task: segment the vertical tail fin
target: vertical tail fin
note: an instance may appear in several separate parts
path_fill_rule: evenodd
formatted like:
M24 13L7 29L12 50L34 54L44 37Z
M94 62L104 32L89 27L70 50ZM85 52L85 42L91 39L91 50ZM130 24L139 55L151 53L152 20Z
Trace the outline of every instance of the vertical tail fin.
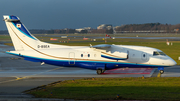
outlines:
M37 47L35 46L37 46L37 42L41 42L39 40L32 35L22 23L21 23L19 18L15 16L9 16L4 15L3 18L4 16L4 20L6 24L7 28L13 43L14 47L16 51L29 50L31 50L31 48L27 46L27 44L33 46Z
M13 43L14 47L16 51L30 50L34 50L37 51L37 49L42 49L53 48L57 48L68 47L66 46L60 45L56 45L43 42L42 42L32 35L24 25L25 24L22 24L19 18L15 16L4 15L4 20L6 24L7 28Z

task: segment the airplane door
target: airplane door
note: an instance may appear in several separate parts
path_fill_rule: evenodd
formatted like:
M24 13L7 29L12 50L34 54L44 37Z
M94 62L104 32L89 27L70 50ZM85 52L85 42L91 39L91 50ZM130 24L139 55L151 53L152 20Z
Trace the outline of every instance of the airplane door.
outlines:
M149 59L147 53L145 53L143 52L141 56L141 59L144 61L148 61Z
M69 55L69 63L70 65L74 65L75 63L75 53L74 52L70 52Z

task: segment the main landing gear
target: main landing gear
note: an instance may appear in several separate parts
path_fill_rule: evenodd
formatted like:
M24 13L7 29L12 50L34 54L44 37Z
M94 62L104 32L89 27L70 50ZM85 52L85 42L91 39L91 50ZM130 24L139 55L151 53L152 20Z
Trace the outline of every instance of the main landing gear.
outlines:
M97 69L97 74L99 75L105 72L105 70L99 69Z
M100 67L95 68L97 69L97 74L99 75L105 72L106 70L106 68L107 64L100 64Z

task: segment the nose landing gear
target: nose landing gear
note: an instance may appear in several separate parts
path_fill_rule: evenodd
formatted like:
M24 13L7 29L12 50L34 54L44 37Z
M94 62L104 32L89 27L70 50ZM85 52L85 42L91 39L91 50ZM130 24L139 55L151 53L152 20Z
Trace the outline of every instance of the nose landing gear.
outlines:
M162 74L164 73L164 67L158 67L159 73Z
M164 70L162 70L158 71L162 74L164 73Z

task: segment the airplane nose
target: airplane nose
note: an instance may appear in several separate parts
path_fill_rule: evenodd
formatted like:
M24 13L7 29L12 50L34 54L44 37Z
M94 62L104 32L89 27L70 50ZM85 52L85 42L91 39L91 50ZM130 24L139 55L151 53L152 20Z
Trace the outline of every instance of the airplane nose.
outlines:
M169 63L170 66L173 66L177 64L172 58Z

